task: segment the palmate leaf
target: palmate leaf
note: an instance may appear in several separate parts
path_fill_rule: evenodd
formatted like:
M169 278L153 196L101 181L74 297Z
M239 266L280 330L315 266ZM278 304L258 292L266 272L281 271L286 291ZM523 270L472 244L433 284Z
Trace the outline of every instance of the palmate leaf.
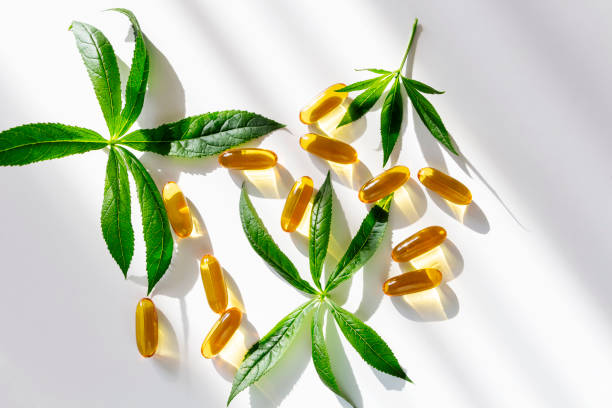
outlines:
M392 86L385 99L381 113L381 131L383 154L383 166L385 166L392 152L398 138L403 118L403 105L401 91L401 87L399 77L396 77Z
M164 155L194 158L216 155L228 149L239 145L269 133L285 126L277 122L254 113L234 110L215 112L190 117L152 129L137 130L120 139L120 143L140 151L149 151Z
M340 127L359 119L373 107L381 96L393 76L388 74L387 76L383 76L371 86L353 100L349 106L345 114L337 127Z
M313 280L318 288L321 289L320 279L324 263L327 253L331 227L332 215L332 202L333 190L330 178L330 173L328 172L325 180L315 197L311 213L310 224L309 255L310 265L310 269Z

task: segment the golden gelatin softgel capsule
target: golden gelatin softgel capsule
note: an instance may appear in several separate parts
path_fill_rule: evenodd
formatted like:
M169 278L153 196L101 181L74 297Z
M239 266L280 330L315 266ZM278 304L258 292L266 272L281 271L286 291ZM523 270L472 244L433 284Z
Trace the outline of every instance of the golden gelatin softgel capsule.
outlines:
M295 231L299 225L305 213L313 193L313 180L309 177L305 176L295 182L287 197L281 216L281 226L284 231L289 232Z
M418 176L419 180L424 186L440 195L445 199L459 205L466 205L471 203L472 199L472 195L469 189L459 181L444 173L434 168L424 168L419 171Z
M242 312L234 307L225 311L211 329L205 339L201 347L201 355L206 358L211 358L218 354L227 344L240 325L242 316Z
M208 303L211 309L216 313L223 313L227 307L228 301L227 287L222 270L218 261L213 255L206 255L201 258L200 267L201 277Z
M442 275L439 270L431 268L426 268L407 272L391 278L384 282L383 287L383 292L389 296L400 296L435 288L442 282Z
M300 137L300 145L304 150L321 158L333 162L343 164L351 164L356 162L358 158L356 150L350 145L339 140L316 134L310 133Z
M152 300L148 298L142 298L137 305L135 317L136 335L136 340L138 349L141 355L148 358L154 355L158 346L158 318L155 306Z
M227 150L219 155L218 160L220 165L226 168L237 170L261 170L273 167L277 162L277 156L273 151L257 148L238 148Z
M192 234L193 227L193 223L190 210L186 200L181 190L177 184L173 182L169 182L163 187L162 196L170 224L178 237L185 238Z
M341 104L347 98L348 93L344 92L334 92L337 90L345 87L346 85L342 83L337 83L324 90L307 106L300 111L299 117L301 122L308 125L316 122L325 116Z
M398 189L410 179L410 172L408 168L403 166L394 166L368 181L363 185L359 191L358 196L360 200L365 203L373 203L385 197Z
M439 226L430 226L419 231L405 239L393 248L392 253L392 259L397 262L406 262L429 251L434 248L442 244L446 238L447 234L445 229Z

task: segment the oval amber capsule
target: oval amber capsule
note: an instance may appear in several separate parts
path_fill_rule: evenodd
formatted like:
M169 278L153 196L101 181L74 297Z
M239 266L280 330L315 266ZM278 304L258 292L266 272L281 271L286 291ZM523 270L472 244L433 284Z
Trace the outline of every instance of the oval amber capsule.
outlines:
M219 155L218 160L220 165L226 168L237 170L261 170L273 167L277 162L277 156L273 151L257 148L238 148L236 149L229 149Z
M392 259L397 262L405 262L425 253L438 246L446 239L447 234L444 228L437 226L433 226L422 229L401 242L392 249Z
M400 188L403 184L409 180L410 176L410 172L408 168L403 166L394 166L368 181L363 185L359 191L358 196L360 200L365 203L373 203L385 197Z
M201 347L201 355L206 358L211 358L218 354L225 346L239 327L242 316L242 312L234 307L225 311L211 329L205 339Z
M310 133L300 137L300 146L306 151L322 158L326 160L342 164L351 164L356 162L358 158L357 153L353 147L348 144L336 139L331 138L321 135Z
M334 92L338 89L344 88L346 85L342 83L338 83L331 86L322 92L307 106L300 111L299 117L301 122L305 124L312 124L318 121L337 107L345 100L348 95L346 92Z
M429 268L406 272L406 273L393 277L384 282L383 287L383 292L389 296L399 296L419 292L437 287L442 282L442 275L440 270Z
M162 193L163 200L167 211L168 218L173 229L179 238L185 238L192 234L193 227L193 223L189 207L185 198L181 190L177 184L173 182L169 182L164 187Z
M421 183L426 187L437 193L445 199L459 205L466 205L471 203L472 199L472 195L469 189L459 181L444 173L434 168L424 168L419 171L418 176Z
M211 255L206 255L201 258L200 267L201 277L209 307L216 313L222 313L227 307L228 301L227 288L223 273L219 263L215 257Z
M313 193L313 180L309 177L305 176L295 182L287 197L281 217L281 226L284 231L289 232L295 231L299 225L305 213Z
M155 306L151 299L147 298L142 298L138 303L135 316L136 336L137 347L141 355L148 358L154 355L157 349L158 343L158 318Z

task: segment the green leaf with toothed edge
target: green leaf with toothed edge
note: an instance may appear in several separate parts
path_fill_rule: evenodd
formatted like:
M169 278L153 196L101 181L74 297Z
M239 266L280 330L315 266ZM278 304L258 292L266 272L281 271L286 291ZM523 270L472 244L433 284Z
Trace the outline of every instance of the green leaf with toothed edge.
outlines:
M383 77L369 88L355 98L348 107L347 111L337 127L340 127L352 122L360 118L372 108L381 96L393 76L389 75Z
M331 184L330 172L328 171L325 181L317 193L312 208L310 222L309 247L309 251L310 269L313 280L317 287L321 289L320 279L322 272L324 263L327 253L331 228L333 188Z
M352 92L354 91L367 89L379 81L386 76L382 75L384 76L381 76L357 82L346 86L346 87L336 90L334 91L337 92Z
M390 90L385 99L381 113L381 131L383 154L383 166L385 166L391 154L399 136L400 131L403 118L403 105L401 91L401 85L397 76Z
M444 91L439 91L430 86L419 81L402 76L402 82L407 83L408 83L413 87L419 91L423 93L432 94L443 94L446 92Z

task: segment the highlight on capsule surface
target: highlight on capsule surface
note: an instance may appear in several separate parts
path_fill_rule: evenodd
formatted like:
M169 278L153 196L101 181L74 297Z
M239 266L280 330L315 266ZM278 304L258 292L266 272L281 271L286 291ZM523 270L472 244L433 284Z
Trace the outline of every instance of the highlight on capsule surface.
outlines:
M162 196L170 224L178 237L185 238L191 235L193 228L193 222L190 210L184 195L178 185L174 182L167 182L162 191Z
M219 164L223 167L236 170L261 170L270 168L276 165L277 161L277 155L273 151L259 148L237 148L233 149L229 149L220 154L218 158Z
M430 226L419 231L402 241L393 248L392 253L392 259L397 262L406 262L429 251L434 248L442 244L447 237L447 233L445 229L439 226Z
M140 300L137 306L135 316L136 341L139 352L142 356L147 358L154 355L158 346L158 318L155 306L152 300L145 297Z
M342 104L349 94L345 92L334 92L337 90L345 87L346 85L342 83L338 83L329 87L315 97L312 102L301 110L299 116L301 122L308 125L316 122L328 114L341 104Z
M356 150L350 145L342 141L317 134L310 133L300 137L300 145L304 150L321 158L333 162L343 164L350 164L354 163L359 159Z
M420 181L424 186L440 195L445 199L459 205L467 205L471 203L472 199L472 195L469 189L463 184L457 180L441 171L430 167L421 169L418 173L418 177Z
M408 168L404 166L394 166L366 182L360 189L358 194L359 200L365 203L373 203L385 197L398 189L410 179L410 172Z
M313 180L309 177L305 176L295 182L287 197L281 216L281 226L284 231L288 232L292 232L296 230L303 218L313 193Z
M232 307L224 312L213 326L206 337L201 347L201 353L204 358L212 358L220 352L222 351L241 324L242 313L239 309Z
M213 255L208 254L203 256L200 263L200 267L201 277L207 300L210 307L215 313L221 313L226 310L228 303L228 298L227 287L222 270L218 261Z
M391 278L384 282L383 287L383 292L389 296L400 296L419 292L435 288L442 282L442 274L438 269L426 268L407 272Z

